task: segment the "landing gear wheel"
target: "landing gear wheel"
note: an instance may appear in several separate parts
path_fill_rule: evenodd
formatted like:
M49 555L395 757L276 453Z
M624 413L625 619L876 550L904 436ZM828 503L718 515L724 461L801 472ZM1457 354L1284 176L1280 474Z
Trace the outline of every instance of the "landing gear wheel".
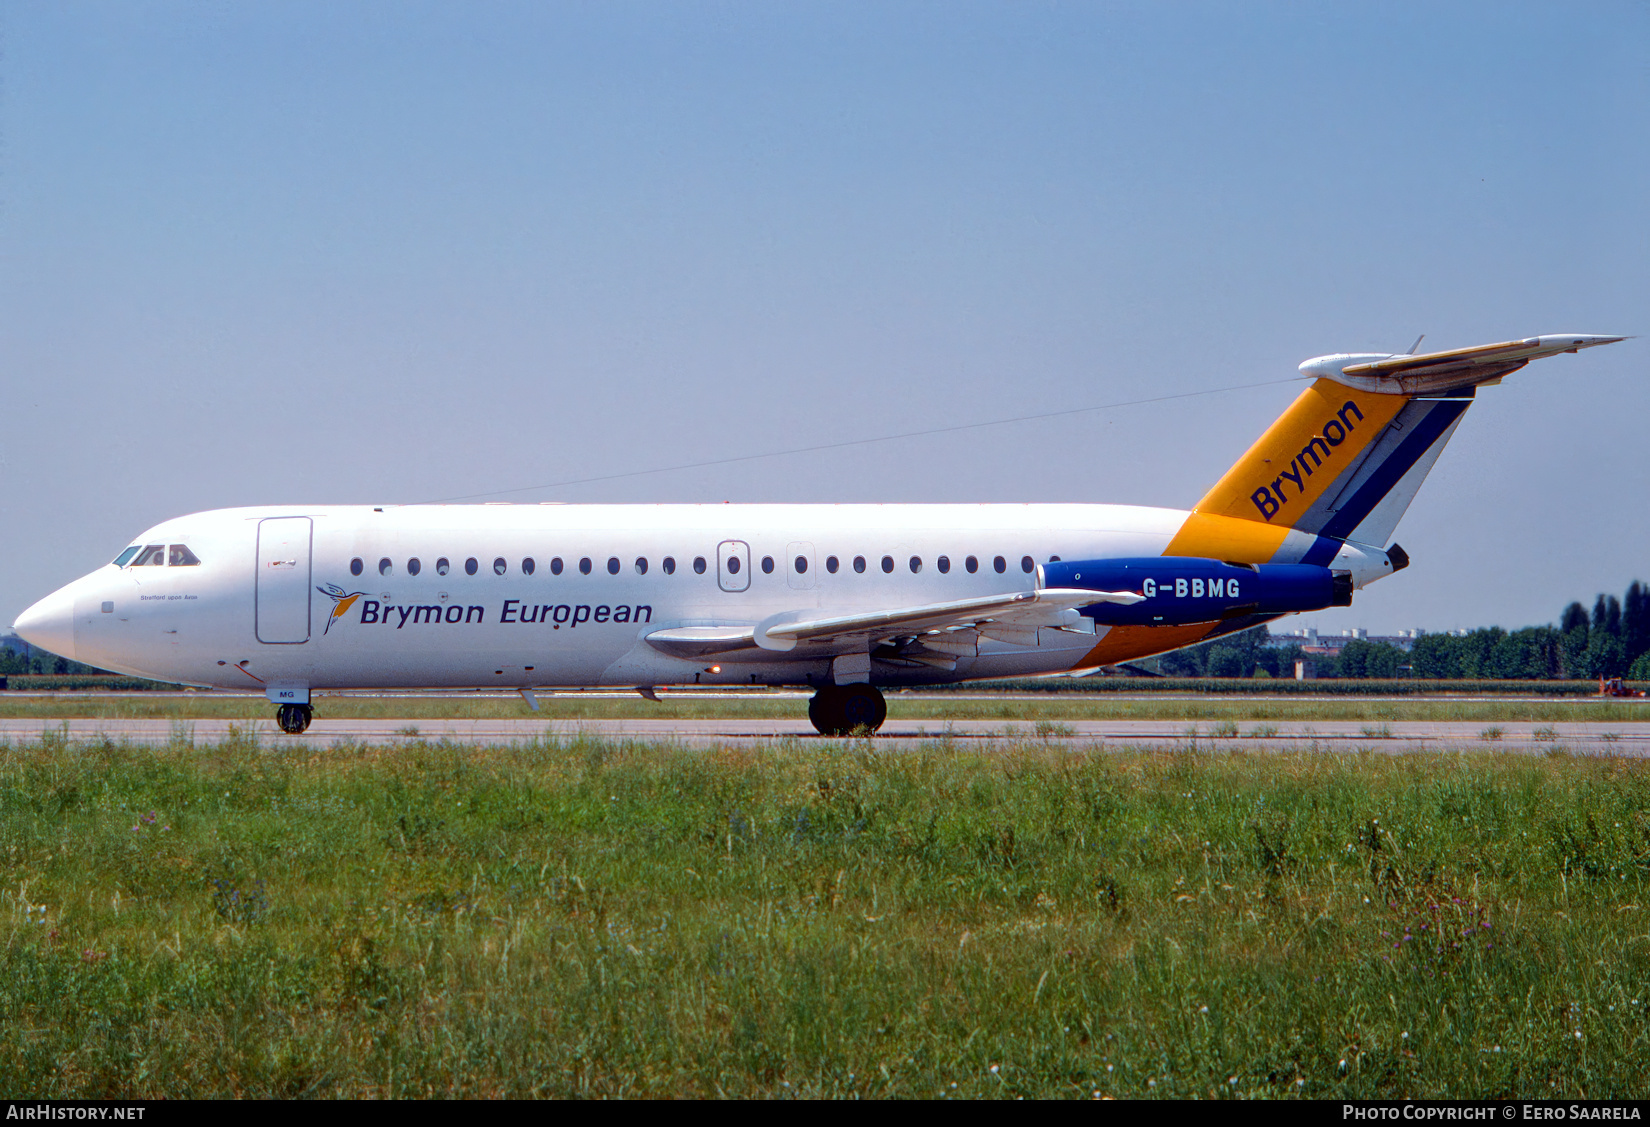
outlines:
M277 708L277 722L283 732L294 735L303 733L309 726L313 718L313 710L310 705L284 704Z
M848 736L860 731L875 732L886 719L886 704L881 692L869 684L829 685L821 687L809 702L809 719L822 736Z
M841 709L849 734L863 729L869 732L876 732L886 719L886 703L882 693L871 685L861 683L844 686L845 696Z
M837 735L845 725L845 718L842 713L842 692L840 687L833 684L821 687L809 701L808 712L810 721L821 735Z

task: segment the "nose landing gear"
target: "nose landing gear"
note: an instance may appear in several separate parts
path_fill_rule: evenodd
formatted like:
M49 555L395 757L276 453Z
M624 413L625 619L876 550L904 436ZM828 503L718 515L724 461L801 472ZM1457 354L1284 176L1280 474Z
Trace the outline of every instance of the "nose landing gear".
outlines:
M886 720L886 703L882 693L870 684L858 683L845 685L828 685L820 688L809 702L809 719L820 734L831 736L847 736L861 730L875 732Z
M313 718L313 708L306 704L281 704L277 710L277 722L283 732L294 735L303 733L309 726Z

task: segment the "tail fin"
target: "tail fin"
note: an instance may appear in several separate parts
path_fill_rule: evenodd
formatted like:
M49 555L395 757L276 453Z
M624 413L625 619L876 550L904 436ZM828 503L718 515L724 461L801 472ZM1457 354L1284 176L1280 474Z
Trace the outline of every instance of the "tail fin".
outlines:
M1471 402L1473 387L1447 397L1427 398L1353 390L1328 378L1318 378L1196 505L1196 513L1261 522L1267 525L1383 546Z
M1625 339L1568 334L1420 355L1332 355L1306 361L1300 371L1317 378L1199 502L1167 554L1207 554L1259 563L1285 555L1303 558L1335 553L1329 544L1349 540L1378 547L1386 543L1470 404L1479 385L1492 384L1536 358Z

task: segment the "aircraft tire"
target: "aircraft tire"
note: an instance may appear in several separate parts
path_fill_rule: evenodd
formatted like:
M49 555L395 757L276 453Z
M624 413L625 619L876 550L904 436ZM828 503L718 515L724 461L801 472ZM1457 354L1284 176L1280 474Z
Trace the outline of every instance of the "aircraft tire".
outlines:
M283 732L294 735L303 733L311 723L313 716L313 708L308 705L287 704L277 707L277 722Z
M843 686L844 698L839 706L848 735L863 729L873 733L880 728L886 719L887 710L884 696L877 688L865 683Z
M820 687L809 701L808 712L810 721L820 734L826 736L840 735L845 727L846 721L842 708L844 695L841 687L833 684Z
M842 737L865 731L876 732L886 719L886 703L882 693L871 685L861 683L846 685L830 685L821 687L809 702L809 719L820 735Z

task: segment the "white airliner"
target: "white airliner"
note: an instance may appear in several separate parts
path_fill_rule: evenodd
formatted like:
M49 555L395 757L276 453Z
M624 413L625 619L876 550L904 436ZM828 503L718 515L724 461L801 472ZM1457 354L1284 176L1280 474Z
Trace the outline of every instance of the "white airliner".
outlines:
M1565 333L1439 353L1323 356L1300 365L1313 382L1192 510L1085 504L280 506L218 510L171 519L146 531L110 563L35 603L14 624L32 645L103 669L192 685L265 691L285 732L303 732L312 719L312 694L322 690L502 687L523 691L563 686L806 685L815 688L808 715L824 734L879 727L886 711L879 687L1072 672L1154 655L1294 613L1350 604L1353 591L1408 564L1389 537L1477 391L1534 359L1625 339Z

